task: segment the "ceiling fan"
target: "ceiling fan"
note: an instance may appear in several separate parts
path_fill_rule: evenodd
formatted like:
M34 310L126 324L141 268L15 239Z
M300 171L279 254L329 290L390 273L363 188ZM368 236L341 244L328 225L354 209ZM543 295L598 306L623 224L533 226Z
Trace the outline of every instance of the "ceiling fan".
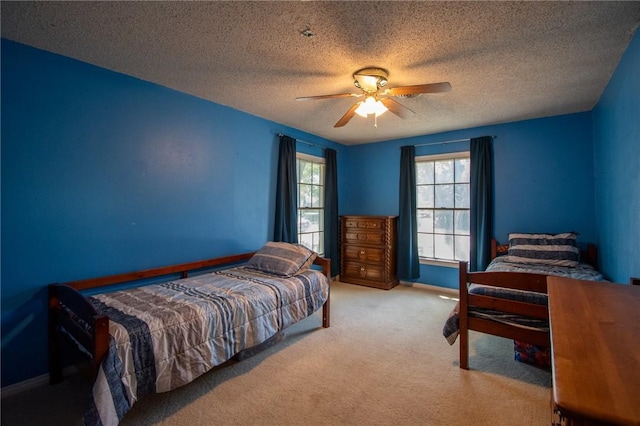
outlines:
M416 113L390 97L408 98L415 97L421 94L436 93L444 93L451 90L451 85L447 82L394 87L382 90L388 83L388 71L384 69L375 67L369 67L358 70L353 74L354 84L363 93L348 93L301 97L296 98L297 101L352 97L366 97L361 101L357 101L338 121L333 127L341 127L345 125L357 114L365 117L371 114L375 115L377 127L377 117L388 110L402 118L408 118Z

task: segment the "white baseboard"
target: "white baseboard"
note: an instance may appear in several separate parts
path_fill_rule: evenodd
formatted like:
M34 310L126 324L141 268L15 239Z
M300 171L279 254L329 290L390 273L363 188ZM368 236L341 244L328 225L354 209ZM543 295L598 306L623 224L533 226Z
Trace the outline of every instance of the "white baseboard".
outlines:
M431 291L436 292L444 293L450 295L458 295L459 293L457 289L450 288L444 287L428 284L413 282L400 281L400 285L419 288L423 288ZM333 279L336 281L340 281L340 276L338 275Z
M400 281L400 284L411 287L422 288L434 292L442 293L448 295L456 296L459 294L458 290L451 288L444 287L421 283L413 282Z
M0 389L0 394L1 398L9 397L49 384L49 374L44 374L39 376L17 383L4 387ZM66 377L76 373L78 371L73 367L68 367L63 370L63 377Z

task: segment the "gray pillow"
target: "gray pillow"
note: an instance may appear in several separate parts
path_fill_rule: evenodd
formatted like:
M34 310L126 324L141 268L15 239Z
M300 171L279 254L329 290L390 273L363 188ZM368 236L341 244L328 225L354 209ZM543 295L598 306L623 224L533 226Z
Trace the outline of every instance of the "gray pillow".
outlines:
M267 242L263 247L254 254L248 262L247 267L253 269L280 276L289 277L309 268L313 261L317 257L317 253L299 244L286 243L282 242Z

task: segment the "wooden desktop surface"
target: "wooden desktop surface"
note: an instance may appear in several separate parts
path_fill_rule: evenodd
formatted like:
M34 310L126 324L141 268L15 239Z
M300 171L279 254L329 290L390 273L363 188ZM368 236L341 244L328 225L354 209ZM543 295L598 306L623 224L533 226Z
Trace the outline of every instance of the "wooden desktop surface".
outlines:
M548 297L552 347L553 393L555 406L564 417L587 421L626 425L640 425L640 287L611 283L575 280L557 277L548 277Z

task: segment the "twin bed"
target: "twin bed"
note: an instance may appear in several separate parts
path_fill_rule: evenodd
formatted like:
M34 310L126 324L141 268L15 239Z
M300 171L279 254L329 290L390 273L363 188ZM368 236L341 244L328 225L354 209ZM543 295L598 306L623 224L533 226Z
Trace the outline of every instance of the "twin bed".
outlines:
M595 246L589 244L586 251L578 250L575 233L558 234L509 234L509 245L499 245L492 240L492 260L486 270L481 272L469 272L465 261L459 264L459 301L448 317L443 328L443 334L451 346L460 336L460 368L469 369L469 329L515 340L516 358L527 361L530 354L524 351L540 350L550 346L547 298L547 276L552 275L584 280L598 281L605 280L603 275L594 268L597 262Z
M49 285L49 300L50 382L55 383L61 380L63 364L69 354L82 361L79 365L93 385L89 406L83 419L86 425L117 425L134 403L146 394L169 391L192 381L209 370L233 358L241 359L277 341L285 328L311 315L322 307L322 326L329 327L329 298L330 262L300 245L270 242L256 252L94 279ZM158 281L159 276L166 279L162 282L89 296L79 291L149 279Z

